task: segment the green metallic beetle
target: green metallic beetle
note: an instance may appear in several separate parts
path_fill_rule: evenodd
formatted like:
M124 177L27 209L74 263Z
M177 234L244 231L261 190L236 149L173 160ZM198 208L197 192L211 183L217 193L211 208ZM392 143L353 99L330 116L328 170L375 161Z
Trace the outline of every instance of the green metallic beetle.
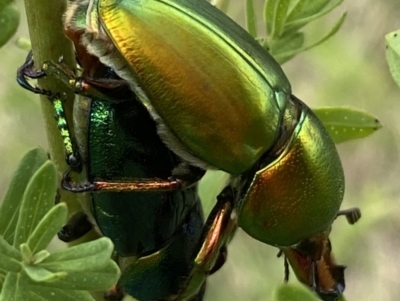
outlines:
M242 187L238 213L240 226L254 238L274 246L291 246L312 235L323 231L328 228L334 219L342 201L344 189L344 177L341 163L334 144L322 124L308 107L291 94L290 84L280 67L268 53L240 27L216 8L204 1L198 0L84 0L70 2L64 20L67 33L80 33L83 46L130 83L132 89L148 109L158 124L158 131L165 143L175 152L189 162L200 167L220 169L229 173Z
M201 0L70 0L64 21L66 34L72 39L80 41L82 47L113 69L120 77L129 82L132 89L157 123L159 135L171 150L190 163L203 169L220 169L232 175L230 184L235 190L236 207L239 226L255 239L283 249L294 247L327 231L338 213L344 194L344 176L340 160L334 144L321 122L309 108L292 94L290 84L280 67L270 55L243 29L213 6ZM310 250L309 257L318 262L321 254ZM324 244L325 240L317 240L318 244Z
M158 294L176 279L177 273L174 269L167 269L167 273L162 269L164 260L170 260L173 255L176 263L180 256L185 256L180 260L185 260L188 251L184 248L181 240L176 238L164 248L154 254L129 262L128 253L137 252L134 241L141 236L147 244L151 241L152 235L160 236L156 226L144 231L130 222L137 212L141 208L147 215L159 209L147 205L153 196L167 197L168 193L159 187L157 191L150 194L140 193L141 189L147 191L146 184L139 189L135 175L142 174L141 167L144 161L147 170L150 165L157 171L156 175L166 179L170 165L159 164L168 152L163 145L153 148L158 142L151 130L154 126L144 108L132 100L132 95L126 89L126 82L112 79L108 76L95 79L86 78L78 78L62 64L45 63L46 72L31 70L33 63L28 57L28 62L19 70L18 81L23 87L34 92L50 96L54 93L31 87L25 78L37 78L43 76L55 76L68 85L74 83L75 92L90 98L76 101L75 128L86 131L86 126L82 127L81 123L89 123L90 135L85 135L78 140L81 150L78 154L72 149L68 127L64 121L62 107L59 101L53 100L66 147L67 161L72 169L76 171L80 159L84 154L86 169L90 171L88 182L75 183L65 178L62 184L64 189L74 192L91 192L91 199L95 221L103 234L111 238L116 245L116 251L123 261L124 272L119 284L126 292L142 300L149 300L150 295ZM237 225L237 215L231 215L233 197L228 186L218 197L219 201L208 218L200 241L202 245L195 258L189 275L183 278L178 277L183 289L177 294L173 294L174 288L168 286L171 300L192 300L200 301L204 292L204 284L208 275L216 271L224 263L226 246L235 232ZM326 301L336 300L343 292L345 287L343 266L337 265L332 257L328 230L304 240L298 245L281 249L286 265L285 281L289 280L288 264L290 264L299 281L309 286ZM80 223L74 218L62 234L63 241L77 234L76 230L89 229ZM338 212L336 216L345 215L351 225L361 217L360 211L356 208ZM111 170L122 172L125 176L123 181L114 175L109 180L102 175L99 183L99 174L109 174ZM121 164L140 167L129 172L116 166L115 160ZM105 103L100 100L109 97L117 97L121 101L113 105ZM143 275L151 275L153 285L142 286ZM125 149L125 156L112 156L115 149ZM91 66L94 59L81 54L80 58ZM182 206L178 193L171 209ZM133 121L137 127L130 128L129 116L138 116ZM137 155L147 148L152 151L142 158ZM182 240L185 244L196 239L192 236ZM100 147L100 151L86 151L89 147L95 149ZM140 195L145 199L144 203L137 202ZM105 126L108 131L98 131L99 125L102 130ZM165 221L166 216L160 216L160 222ZM186 262L183 266L190 268L191 263ZM140 178L141 185L145 183L146 179ZM117 191L128 191L123 196ZM169 282L161 281L166 275ZM191 196L189 188L184 193ZM135 148L127 148L132 142ZM163 179L158 179L157 183L164 183ZM165 205L161 201L159 210ZM161 264L160 269L154 262ZM143 236L147 230L152 231ZM178 249L173 248L178 243ZM92 191L103 192L99 194Z

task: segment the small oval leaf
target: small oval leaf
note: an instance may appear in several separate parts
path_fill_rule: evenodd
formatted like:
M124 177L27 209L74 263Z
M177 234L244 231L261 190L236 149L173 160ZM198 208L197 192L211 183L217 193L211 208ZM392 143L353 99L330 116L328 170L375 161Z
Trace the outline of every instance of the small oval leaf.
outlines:
M305 15L293 21L287 22L287 27L285 30L291 31L300 29L311 22L327 14L342 3L344 0L334 0L332 1L322 0L320 1L308 1L308 2L304 9ZM311 6L319 2L327 2L322 6L314 6L314 11L310 10Z
M36 226L43 217L54 205L56 195L57 183L57 172L53 162L47 161L34 175L29 182L24 194L17 225L14 241L14 246L18 246L22 243L26 242Z
M329 108L325 108L313 109L314 112L323 123L336 144L350 140L362 138L370 135L374 132L382 127L382 126L378 119L373 115L363 111L346 107L333 107Z
M245 13L246 21L246 26L247 30L251 36L252 35L255 39L257 36L257 23L256 17L254 11L254 5L253 0L246 0L245 9L246 7L246 15Z
M20 14L16 7L13 5L8 5L2 10L0 10L0 47L1 47L9 41L14 35L18 27L20 19Z
M67 216L67 207L65 203L60 203L48 211L45 216L41 219L39 223L30 236L27 242L33 253L35 253L43 249L45 249L53 238L65 223Z
M305 46L301 45L303 47L298 47L300 43L296 41L296 44L294 44L295 40L292 41L284 48L279 49L278 46L283 44L282 41L287 40L288 36L293 35L292 31L288 31L287 33L284 33L282 40L274 42L273 46L277 49L274 49L275 55L273 54L274 58L281 64L283 64L294 56L300 53L311 49L319 45L327 40L335 34L341 27L345 19L347 14L345 12L335 23L328 33L319 40L310 44ZM302 41L304 44L304 36ZM296 33L296 31L293 32Z
M36 265L32 265L24 264L24 269L25 273L29 276L29 278L36 282L40 283L45 282L53 282L62 279L63 277L64 279L67 274L66 272L60 272L54 273L45 269L42 267Z
M34 284L30 286L30 297L29 301L54 301L58 300L67 301L95 301L95 299L91 296L89 292L85 291L66 290L50 287L45 287Z
M20 37L16 39L15 44L18 48L28 52L32 49L31 43L29 39L21 37Z
M53 252L50 256L41 263L42 266L51 271L65 271L69 272L88 271L98 270L108 263L111 257L113 250L113 245L110 239L106 237L102 237L102 238L62 250Z
M400 29L398 30L390 33L385 36L385 38L387 46L386 52L386 56L390 71L394 80L399 87L400 87Z
M46 250L42 250L33 255L33 264L38 264L40 263L50 256L50 252Z
M74 290L107 290L116 284L120 276L120 271L117 265L114 261L110 259L107 264L100 269L94 270L87 264L82 265L81 271L72 273L68 273L66 276L51 282L42 282L41 284L45 286L63 289Z
M19 213L21 202L22 204L23 195L27 185L31 178L40 167L48 160L46 152L40 148L36 148L27 152L20 162L13 175L11 182L5 195L0 210L0 233L8 243L12 245L14 240L14 235Z
M274 28L273 28L276 11L276 10L279 0L269 0L265 2L264 13L264 17L266 29L267 34L270 35L273 33Z
M298 19L310 17L316 14L322 10L331 0L316 0L312 1L306 0L299 0L290 12L288 16L288 21L293 21Z
M290 2L289 0L280 0L278 4L276 10L275 18L274 23L274 31L272 37L272 39L279 38L284 30L287 16L289 8Z

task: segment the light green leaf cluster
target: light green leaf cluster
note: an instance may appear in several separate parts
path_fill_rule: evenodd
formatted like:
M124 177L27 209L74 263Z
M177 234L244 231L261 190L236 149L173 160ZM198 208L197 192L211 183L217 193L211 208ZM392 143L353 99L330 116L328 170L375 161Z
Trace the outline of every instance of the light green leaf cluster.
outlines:
M390 71L394 80L400 88L400 29L386 35L385 37L387 48L386 52L386 56Z
M12 2L12 0L0 0L0 29L1 27L0 34L0 47L1 47L8 42L10 38L14 35L18 27L20 19L20 13Z
M266 0L264 7L264 15L267 38L261 39L257 35L256 19L253 0L246 0L246 12L247 28L250 34L259 40L262 45L266 48L277 61L281 64L289 60L299 53L310 49L324 42L339 30L346 16L346 12L338 19L327 34L320 39L310 44L305 44L305 34L301 30L309 23L325 15L341 4L344 0ZM329 108L315 109L314 111L324 124L335 143L339 143L368 136L377 130L382 127L377 118L370 114L356 109L340 107L342 108ZM397 40L397 57L400 61L400 37ZM397 60L397 75L400 82L400 65Z
M246 0L246 14L247 26L249 33L257 39L274 57L280 64L282 64L301 52L308 50L320 44L328 39L336 33L340 28L347 14L343 13L341 17L337 20L327 34L318 40L311 43L305 44L305 35L302 30L309 23L325 15L341 4L344 0L266 0L264 7L264 15L267 38L262 38L258 35L256 25L257 23L254 11L254 5L253 0Z
M88 290L98 291L110 289L118 280L120 273L118 267L114 261L110 259L113 249L112 242L107 238L103 238L87 243L53 252L49 252L46 248L65 222L67 217L67 209L65 204L61 203L54 206L57 188L57 174L54 164L49 161L45 152L40 149L33 149L27 153L22 160L13 177L0 209L0 301L39 300L68 300L93 301L93 297L89 294Z

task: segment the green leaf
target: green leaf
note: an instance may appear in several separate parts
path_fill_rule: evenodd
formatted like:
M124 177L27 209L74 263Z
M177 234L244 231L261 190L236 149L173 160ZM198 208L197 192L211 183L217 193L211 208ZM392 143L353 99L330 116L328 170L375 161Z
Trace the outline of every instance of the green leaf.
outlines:
M81 271L74 273L68 273L63 277L55 281L49 282L42 282L41 284L44 286L57 288L69 290L93 290L98 291L103 290L107 290L116 284L119 278L120 274L119 269L117 265L114 261L110 259L106 265L99 269L95 270L91 268L89 270L89 265L84 265L81 267Z
M88 291L77 291L71 290L67 291L51 287L41 286L29 280L27 276L23 274L9 273L6 278L0 297L0 301L23 301L27 300L32 301L53 301L57 300L68 301L95 301Z
M21 273L8 273L5 280L1 293L0 297L0 301L15 301L30 300L30 296L28 293L28 280L27 276Z
M13 0L0 0L0 12L7 6L8 6L13 3Z
M312 44L306 46L300 51L305 51L310 49L314 47L319 45L328 39L336 33L341 27L347 15L347 13L343 13L341 17L336 21L331 29L326 36L325 36L316 42Z
M271 45L270 53L278 62L280 65L287 61L300 51L304 43L304 33L300 32L296 32L290 35L287 35L281 39L275 41Z
M40 263L50 256L50 252L46 250L42 250L34 254L32 260L33 264L38 264Z
M48 282L54 282L61 279L66 277L67 273L65 272L58 272L54 273L40 266L34 265L24 264L24 270L29 277L31 279L35 282L39 283Z
M385 36L386 44L386 56L390 71L394 80L399 87L400 87L400 29L398 30L390 33Z
M15 42L16 46L21 49L27 51L27 52L31 50L32 48L30 40L26 38L20 37L21 38L17 38Z
M288 15L287 20L289 21L293 21L301 19L310 17L316 14L322 10L331 0L300 0L293 7Z
M319 7L315 7L315 11L311 14L309 13L303 17L299 19L291 21L290 22L288 17L288 21L284 33L296 31L303 27L312 21L313 21L325 15L341 4L344 0L337 0L335 1L331 1L324 7L323 8ZM308 13L310 7L309 8L308 3L306 9ZM310 1L311 4L314 1ZM314 2L317 3L317 1Z
M294 285L295 284L281 284L276 288L274 292L274 296L273 300L278 301L319 301L319 300L314 293L312 293L310 289L302 285L298 284Z
M312 109L325 126L335 143L339 143L368 136L382 127L382 126L378 119L373 115L363 111L351 108L343 107L334 107L330 108L326 108Z
M0 47L1 47L9 41L9 39L13 37L18 27L20 18L20 14L16 7L14 5L10 4L3 8L2 10L0 6L0 10Z
M22 261L26 263L31 263L33 255L32 250L31 252L30 248L27 243L23 243L20 245L20 249L22 257Z
M256 17L254 11L254 4L253 0L246 0L246 15L245 13L246 21L246 26L247 30L251 36L252 35L255 39L257 36L257 22Z
M209 170L202 179L202 180L199 184L200 200L201 198L204 209L205 216L207 216L215 205L215 201L217 196L226 186L229 181L230 177L227 173L220 171Z
M91 296L89 292L85 291L65 290L54 288L45 287L34 284L30 286L30 297L29 301L56 301L60 300L65 301L95 301L95 299Z
M15 235L14 246L19 246L21 243L26 242L33 231L43 217L54 205L57 186L57 172L53 163L47 160L31 179L25 191L20 211Z
M21 261L22 259L20 252L15 248L8 243L1 235L0 237L0 254L2 254L13 259L18 260L16 261Z
M29 237L27 242L33 253L35 253L43 249L45 249L53 238L65 223L67 216L68 211L65 203L61 203L56 206L52 207L41 220L33 232Z
M22 257L19 251L8 243L1 235L0 238L0 270L4 271L4 275L8 272L12 272L17 273L21 271L22 269L21 260L22 262Z
M12 272L17 273L22 271L22 267L20 261L17 260L13 258L11 258L2 254L0 254L0 269L8 272Z
M41 266L51 271L65 271L69 272L90 271L98 270L108 263L111 257L113 250L113 245L110 239L106 237L102 237L93 241L71 247L67 249L56 251L50 254L51 255L41 263Z
M264 17L266 26L266 30L268 36L272 35L274 28L273 29L276 11L277 5L278 7L279 0L268 0L267 2L266 0L264 11Z
M2 202L2 205L0 209L0 235L2 235L9 244L13 244L14 238L14 234L18 218L20 207L25 189L30 179L37 170L48 160L46 152L42 148L37 148L31 150L23 157L14 173L10 184Z
M286 20L290 2L290 0L280 0L277 6L274 21L274 29L272 35L272 39L280 37L285 28Z
M347 13L344 13L336 22L327 35L312 44L304 46L304 47L296 49L297 48L292 48L291 50L284 52L277 52L277 53L274 58L281 64L282 64L297 54L301 52L303 52L317 46L325 41L335 34L340 28L342 25L346 17Z

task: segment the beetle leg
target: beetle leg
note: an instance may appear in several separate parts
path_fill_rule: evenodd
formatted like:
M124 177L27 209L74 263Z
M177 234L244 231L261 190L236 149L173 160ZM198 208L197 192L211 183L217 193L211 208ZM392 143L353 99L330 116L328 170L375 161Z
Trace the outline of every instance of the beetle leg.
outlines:
M354 208L350 208L345 210L341 210L338 212L336 217L343 216L343 214L346 218L349 224L353 224L357 222L361 217L361 212L359 208L355 207Z
M111 103L118 103L127 100L131 100L135 97L127 81L117 78L103 78L95 79L88 76L77 77L71 69L62 62L58 63L48 61L43 66L43 70L47 76L52 76L58 79L73 90L75 94L91 98L101 99Z
M227 186L218 197L217 203L214 207L209 216L204 227L200 246L197 254L194 260L194 265L186 284L176 301L185 300L191 300L192 296L197 296L205 283L207 276L217 271L222 266L226 259L227 253L226 247L233 236L237 228L237 220L235 215L233 215L233 200L231 188Z
M182 163L171 173L174 175L167 179L149 178L139 179L141 178L125 179L122 181L95 181L91 183L87 182L81 183L76 183L71 180L71 173L77 170L71 167L64 175L61 184L62 188L68 191L76 193L95 191L112 191L119 192L126 191L124 192L135 191L169 191L182 190L190 187L198 182L204 174L206 172L199 168Z
M337 265L333 259L331 245L328 238L320 236L315 243L323 247L321 258L316 258L308 253L294 248L286 248L282 249L286 259L291 266L293 271L300 282L308 286L320 296L322 300L329 301L337 300L342 295L345 288L344 271L345 267L341 265Z
M33 58L32 51L30 51L24 63L17 71L17 75L16 79L20 86L36 94L49 95L50 93L51 92L38 88L40 87L35 86L35 87L31 85L28 81L28 77L30 79L36 79L45 77L46 75L43 71L39 71L35 69L34 68L34 62Z
M62 188L73 193L94 192L115 192L148 191L172 191L186 189L197 183L197 180L192 182L179 179L172 177L168 179L148 178L137 178L121 181L105 181L83 182L76 183L71 178L72 169L70 169L63 176L61 184Z
M104 294L104 299L108 301L119 301L123 299L124 297L123 290L122 292L121 288L117 285L113 287Z
M134 98L134 94L130 89L129 85L125 80L108 78L96 79L87 76L81 77L77 77L73 71L61 61L57 63L51 62L49 61L44 63L41 70L36 70L34 67L34 62L32 52L29 52L25 62L17 71L17 82L24 88L36 94L40 94L45 95L51 98L54 98L55 93L33 86L28 81L28 79L35 79L42 78L46 76L51 76L56 78L72 89L76 94L92 98L102 99L111 103L120 102L125 100Z
M281 249L285 259L292 267L292 269L299 281L307 285L311 288L324 300L330 301L337 300L342 294L345 288L345 281L344 274L345 266L336 264L332 254L332 247L329 238L329 231L326 232L309 239L295 247ZM361 212L359 208L351 208L346 210L342 210L338 212L336 217L344 215L349 223L353 224L361 218ZM285 281L287 272L285 265Z
M289 281L290 275L289 263L285 255L284 260L284 282L287 283Z
M290 273L289 264L287 257L284 254L284 253L283 249L279 249L278 254L276 255L279 259L283 254L284 268L284 283L288 283L290 277Z
M78 239L82 237L90 231L93 227L92 223L89 220L87 216L84 212L80 211L71 216L66 223L57 234L58 238L62 241L67 243ZM60 193L58 188L55 201L55 205L60 203Z
M37 94L41 94L47 96L52 103L55 111L55 118L57 122L57 126L63 139L64 147L66 154L66 161L67 165L71 167L75 171L81 171L82 165L80 157L78 152L77 152L71 137L68 123L65 117L65 112L63 104L63 99L59 93L53 93L50 91L31 86L29 83L27 78L34 78L32 79L40 78L47 75L42 71L36 71L33 67L34 63L32 55L30 51L25 62L18 70L17 75L17 80L20 85L24 88Z
M63 226L61 230L57 234L59 239L65 242L70 242L82 237L83 236L89 232L93 227L93 226L88 219L87 215L85 213L81 212L77 212L68 220L67 224Z

